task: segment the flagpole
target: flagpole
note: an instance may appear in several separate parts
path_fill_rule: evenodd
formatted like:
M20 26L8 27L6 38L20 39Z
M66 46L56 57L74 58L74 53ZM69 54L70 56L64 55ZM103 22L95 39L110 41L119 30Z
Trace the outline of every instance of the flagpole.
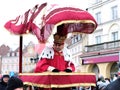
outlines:
M19 73L22 73L22 49L23 37L24 36L20 35L19 40Z

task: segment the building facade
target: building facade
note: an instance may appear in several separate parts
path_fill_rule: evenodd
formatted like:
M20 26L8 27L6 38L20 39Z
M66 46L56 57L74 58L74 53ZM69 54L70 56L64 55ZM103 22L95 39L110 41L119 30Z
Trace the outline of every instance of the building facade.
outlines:
M120 0L94 0L91 2L90 0L89 5L88 9L87 7L88 12L92 14L96 20L98 24L98 26L97 28L92 34L88 35L88 43L85 47L85 49L83 53L79 56L82 58L82 64L87 66L86 71L89 72L95 72L97 76L99 75L103 75L106 79L106 77L108 78L112 77L115 73L118 73L119 54L120 50L120 10L120 6L119 4Z
M72 56L72 62L75 64L76 72L84 72L85 65L84 67L82 64L82 58L81 60L80 56L83 52L84 50L84 46L88 44L87 43L88 38L87 40L88 36L86 34L74 33L66 40L67 46L67 47L70 51Z
M102 76L106 78L110 78L113 77L114 74L118 73L119 67L118 67L120 51L120 12L120 6L119 4L120 0L92 0L92 3L91 1L87 1L89 2L88 8L86 9L96 20L98 24L98 26L96 30L91 34L87 35L83 34L73 34L71 38L69 39L68 48L69 48L71 52L73 57L73 61L75 64L77 71L84 72L92 72L96 73L96 77Z
M14 53L16 52L10 52L8 53L6 54L8 55L3 56L1 62L2 60L1 67L1 73L4 74L9 74L11 72L18 73L19 71L19 56L18 52Z
M22 65L21 69L22 67L22 72L24 73L33 72L36 64L39 59L39 55L44 47L46 45L34 44L33 42L29 42L28 45L25 46L22 51ZM0 74L9 74L11 73L18 74L20 69L18 68L20 68L19 61L19 48L15 49L17 50L12 51L10 50L6 51L6 48L4 49L2 44L2 48L0 48L1 49L6 52L5 54L1 53L0 62L0 72L1 70Z

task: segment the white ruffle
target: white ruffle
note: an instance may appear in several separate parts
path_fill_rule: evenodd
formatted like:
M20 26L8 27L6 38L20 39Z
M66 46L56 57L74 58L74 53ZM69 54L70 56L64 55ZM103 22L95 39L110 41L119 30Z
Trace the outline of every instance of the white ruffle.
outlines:
M42 58L53 59L54 57L54 52L53 48L47 47L42 51L42 52L40 56L40 58ZM70 53L67 48L64 48L63 50L63 54L65 61L71 61L71 57Z

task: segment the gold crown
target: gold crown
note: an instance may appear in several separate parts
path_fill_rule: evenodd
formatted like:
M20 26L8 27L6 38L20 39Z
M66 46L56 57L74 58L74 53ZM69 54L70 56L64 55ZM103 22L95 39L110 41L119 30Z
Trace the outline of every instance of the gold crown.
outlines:
M62 36L64 35L60 35L57 33L55 34L54 35L54 42L57 43L64 43L64 42L67 37L66 35Z

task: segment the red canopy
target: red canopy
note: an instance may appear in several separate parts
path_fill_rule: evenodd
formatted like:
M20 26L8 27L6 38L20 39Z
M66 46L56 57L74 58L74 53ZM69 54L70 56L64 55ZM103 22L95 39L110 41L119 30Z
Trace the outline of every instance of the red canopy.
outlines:
M87 33L91 33L96 29L97 25L96 21L95 20L91 14L86 11L82 10L78 8L68 7L64 7L62 8L58 8L54 10L51 11L45 18L45 22L46 26L48 24L56 25L57 24L64 24L62 23L68 24L66 23L71 24L77 24L77 25L73 27L76 27L77 30L75 31L79 32ZM87 29L86 32L83 30L86 29ZM74 33L74 30L73 31Z
M84 33L89 34L93 32L97 27L97 24L94 18L91 14L86 11L82 10L78 8L70 7L63 7L54 9L47 14L46 13L42 14L42 15L40 13L43 8L47 6L47 3L44 3L40 5L34 5L36 6L32 9L30 9L23 14L25 15L19 15L16 19L12 20L10 20L5 24L5 28L11 32L18 35L23 34L31 33L35 35L40 42L44 42L45 43L48 39L48 38L52 33L54 29L52 29L56 26L58 26L64 24L64 26L61 32L66 34L76 32ZM41 16L41 18L37 19L41 23L36 24L36 19L36 18L41 15ZM40 19L42 18L42 20Z
M60 32L64 33L65 34L76 32L89 34L93 32L97 27L97 23L92 15L86 11L82 10L78 8L70 7L63 7L61 8L57 8L51 11L51 13L50 11L48 15L44 16L43 22L45 23L44 29L43 32L44 40L46 41L50 35L53 30L54 27L57 26L64 24L62 25L64 25ZM47 33L45 32L49 32L49 34Z

